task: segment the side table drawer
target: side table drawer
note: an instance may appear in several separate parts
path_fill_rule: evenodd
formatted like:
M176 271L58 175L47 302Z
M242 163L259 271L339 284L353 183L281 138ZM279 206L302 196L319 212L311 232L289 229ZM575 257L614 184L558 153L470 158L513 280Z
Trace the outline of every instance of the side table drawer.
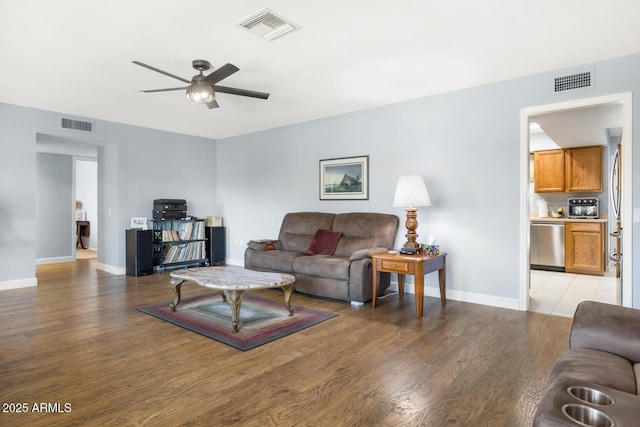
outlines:
M390 272L394 272L403 274L408 273L413 273L413 263L405 261L391 260L387 260L383 259L378 261L379 270Z

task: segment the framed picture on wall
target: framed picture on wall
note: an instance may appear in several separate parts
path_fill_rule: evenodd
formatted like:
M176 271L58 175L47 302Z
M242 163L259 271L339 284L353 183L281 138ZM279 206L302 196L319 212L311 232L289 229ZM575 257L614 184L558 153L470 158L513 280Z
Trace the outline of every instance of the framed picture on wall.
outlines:
M368 179L369 169L369 156L363 156L328 159L320 160L319 164L320 200L368 200L369 194L369 183Z

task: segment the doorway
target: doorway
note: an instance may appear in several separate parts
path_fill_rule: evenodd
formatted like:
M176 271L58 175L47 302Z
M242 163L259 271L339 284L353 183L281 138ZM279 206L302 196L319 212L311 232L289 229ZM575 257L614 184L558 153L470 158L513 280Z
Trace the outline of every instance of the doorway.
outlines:
M625 153L622 159L622 178L623 186L621 215L623 227L622 234L622 250L623 258L621 274L616 286L619 294L618 302L625 306L631 306L631 238L631 229L632 207L631 203L632 185L631 173L632 163L631 149L632 133L632 93L619 94L526 108L521 109L521 243L520 270L521 274L520 303L520 310L528 310L530 306L529 293L531 272L530 267L530 215L531 209L530 186L530 122L537 116L605 106L613 104L622 104L622 125L624 129L621 140L621 144ZM609 185L606 179L604 185ZM630 224L625 229L624 224Z
M76 239L74 240L76 260L83 259L93 259L97 258L98 239L98 209L97 158L90 158L76 157L74 160L74 189L76 209L75 215L76 227Z
M42 238L38 239L36 250L36 264L44 264L75 261L77 257L76 250L77 234L75 200L79 200L76 196L76 164L78 159L91 162L92 166L97 168L99 157L97 144L50 134L36 133L36 160L42 162L45 167L37 168L39 190L36 205L40 207L36 217L36 226ZM91 225L91 232L94 236L94 241L90 242L89 237L84 237L85 246L97 249L97 204L87 200L87 202L96 206L87 211L96 216L96 223ZM90 185L93 198L98 199L97 172L96 177L89 180L95 183ZM98 256L95 250L92 255ZM81 182L88 182L84 178Z

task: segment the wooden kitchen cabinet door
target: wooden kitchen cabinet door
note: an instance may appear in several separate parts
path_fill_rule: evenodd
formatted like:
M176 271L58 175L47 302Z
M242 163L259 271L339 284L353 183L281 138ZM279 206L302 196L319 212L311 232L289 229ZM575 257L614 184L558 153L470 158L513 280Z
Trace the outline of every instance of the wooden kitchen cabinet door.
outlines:
M566 154L565 165L565 178L566 192L602 192L603 186L603 159L602 154L603 150L603 146L590 146L586 147L574 148L565 150Z
M565 152L561 149L556 150L534 151L534 193L559 192L565 192Z
M596 274L600 275L604 274L604 261L605 257L604 248L604 223L588 222L566 222L565 227L565 268L566 272L573 273Z

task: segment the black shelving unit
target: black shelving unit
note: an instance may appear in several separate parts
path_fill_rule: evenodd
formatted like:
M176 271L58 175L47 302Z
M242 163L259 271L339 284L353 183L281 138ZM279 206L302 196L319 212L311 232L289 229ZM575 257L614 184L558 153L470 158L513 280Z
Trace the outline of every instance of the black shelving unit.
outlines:
M154 235L154 265L160 269L183 267L197 265L207 265L208 261L205 244L207 240L204 234L204 220L194 219L154 219L153 223Z
M154 201L153 218L153 233L154 249L153 253L154 267L158 269L186 267L200 265L209 265L206 249L205 220L188 217L186 201L181 199L160 199Z

